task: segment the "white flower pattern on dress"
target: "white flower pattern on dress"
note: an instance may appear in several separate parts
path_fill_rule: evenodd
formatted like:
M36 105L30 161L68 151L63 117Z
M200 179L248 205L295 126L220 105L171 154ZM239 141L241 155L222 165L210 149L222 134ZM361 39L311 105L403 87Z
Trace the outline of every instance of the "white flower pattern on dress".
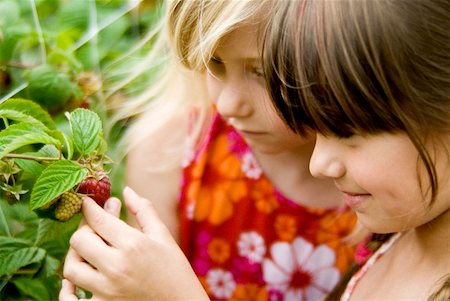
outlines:
M193 220L194 216L195 208L195 202L193 202L187 205L185 211L186 209L186 215L187 219L192 220Z
M340 276L339 272L335 265L336 258L333 250L326 245L319 245L315 249L313 245L301 237L297 237L291 244L286 242L278 242L273 244L270 249L271 259L267 258L263 260L263 277L271 289L278 290L284 293L284 300L289 301L293 300L300 301L314 301L321 300L336 284Z
M251 179L257 179L261 176L262 172L262 170L259 166L256 160L251 152L248 151L243 155L242 160L242 170L247 177Z
M220 269L213 269L207 272L206 281L212 294L217 298L230 298L233 294L236 287L236 284L231 273L227 271Z
M247 258L251 263L258 263L262 262L266 252L266 248L265 244L264 239L260 234L254 231L249 232L245 232L241 234L237 243L238 252L240 256Z

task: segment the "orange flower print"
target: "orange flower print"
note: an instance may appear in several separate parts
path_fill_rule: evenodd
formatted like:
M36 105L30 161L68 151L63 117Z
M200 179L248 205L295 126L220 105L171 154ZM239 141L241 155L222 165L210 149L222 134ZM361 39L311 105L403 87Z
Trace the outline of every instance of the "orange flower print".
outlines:
M291 216L283 214L276 216L274 228L277 235L280 239L281 241L285 241L289 242L293 240L297 232L297 224L295 219Z
M203 173L197 170L193 170L191 176L192 178L187 189L187 196L189 200L195 200L196 203L194 211L194 220L199 221L207 220L211 223L215 225L221 224L232 216L233 212L233 204L239 201L249 193L240 166L239 160L233 155L229 153L224 145L226 142L222 136L216 143L209 153L203 154L200 160L204 160L204 155L208 158ZM201 173L202 177L198 177Z
M265 178L261 178L255 185L251 192L251 196L255 201L255 205L258 210L266 214L269 214L279 206L278 202L274 194L273 187L269 181Z
M212 260L220 264L226 261L230 256L230 246L228 242L226 240L218 238L215 238L211 240L211 241L208 245L208 253Z
M342 241L346 237L353 231L356 221L356 215L351 211L344 212L335 212L321 219L319 227L317 231L317 243L322 243L326 244L335 251L337 256L336 261L336 267L342 272L346 270L353 260L353 256L355 248L353 244L349 243L347 244Z
M236 287L234 294L229 300L232 301L246 301L250 300L257 301L264 301L268 300L268 293L265 287L260 287L256 284L251 283L246 285L242 284L238 284Z

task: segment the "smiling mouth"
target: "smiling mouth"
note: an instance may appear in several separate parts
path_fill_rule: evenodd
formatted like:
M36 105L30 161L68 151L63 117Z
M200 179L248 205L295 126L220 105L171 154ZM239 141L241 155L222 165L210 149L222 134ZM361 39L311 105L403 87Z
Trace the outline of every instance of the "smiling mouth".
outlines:
M361 206L371 195L369 194L362 194L346 192L342 191L343 195L344 202L350 207L353 209L355 209Z
M252 131L242 130L242 131L240 130L238 131L245 135L262 135L265 133L261 132Z

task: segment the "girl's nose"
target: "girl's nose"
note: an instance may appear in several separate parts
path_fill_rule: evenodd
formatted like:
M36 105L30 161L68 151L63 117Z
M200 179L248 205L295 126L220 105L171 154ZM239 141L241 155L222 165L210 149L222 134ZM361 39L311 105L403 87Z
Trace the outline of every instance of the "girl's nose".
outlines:
M251 101L249 98L249 94L242 85L237 84L232 82L226 82L222 84L221 90L216 101L216 106L218 111L223 117L228 118L241 118L246 117L250 115L252 111Z
M340 156L339 150L335 142L336 142L337 138L326 138L318 133L315 146L310 162L310 171L313 176L319 178L339 178L345 175L345 166L342 159Z

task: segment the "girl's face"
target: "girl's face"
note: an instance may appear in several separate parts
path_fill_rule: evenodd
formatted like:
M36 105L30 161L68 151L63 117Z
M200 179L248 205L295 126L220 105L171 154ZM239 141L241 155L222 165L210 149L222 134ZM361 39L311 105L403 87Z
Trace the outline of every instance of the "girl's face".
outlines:
M319 177L329 177L333 178L337 187L342 193L344 201L357 212L359 221L372 232L385 233L401 231L414 228L427 223L441 215L450 213L450 181L449 177L450 165L448 152L444 150L429 150L431 154L435 154L436 166L440 190L436 199L430 208L429 202L430 196L428 176L423 165L418 156L418 152L408 137L404 134L381 134L364 137L357 135L345 139L331 136L326 137L318 135L316 139L316 145L310 163L310 170L313 175Z
M240 132L248 144L255 150L266 153L274 153L304 144L305 140L296 135L281 121L273 107L266 89L261 60L261 51L258 47L258 27L253 25L244 25L232 32L219 41L217 48L208 64L207 82L209 95L214 102L219 113L233 126ZM313 143L313 138L306 142Z

